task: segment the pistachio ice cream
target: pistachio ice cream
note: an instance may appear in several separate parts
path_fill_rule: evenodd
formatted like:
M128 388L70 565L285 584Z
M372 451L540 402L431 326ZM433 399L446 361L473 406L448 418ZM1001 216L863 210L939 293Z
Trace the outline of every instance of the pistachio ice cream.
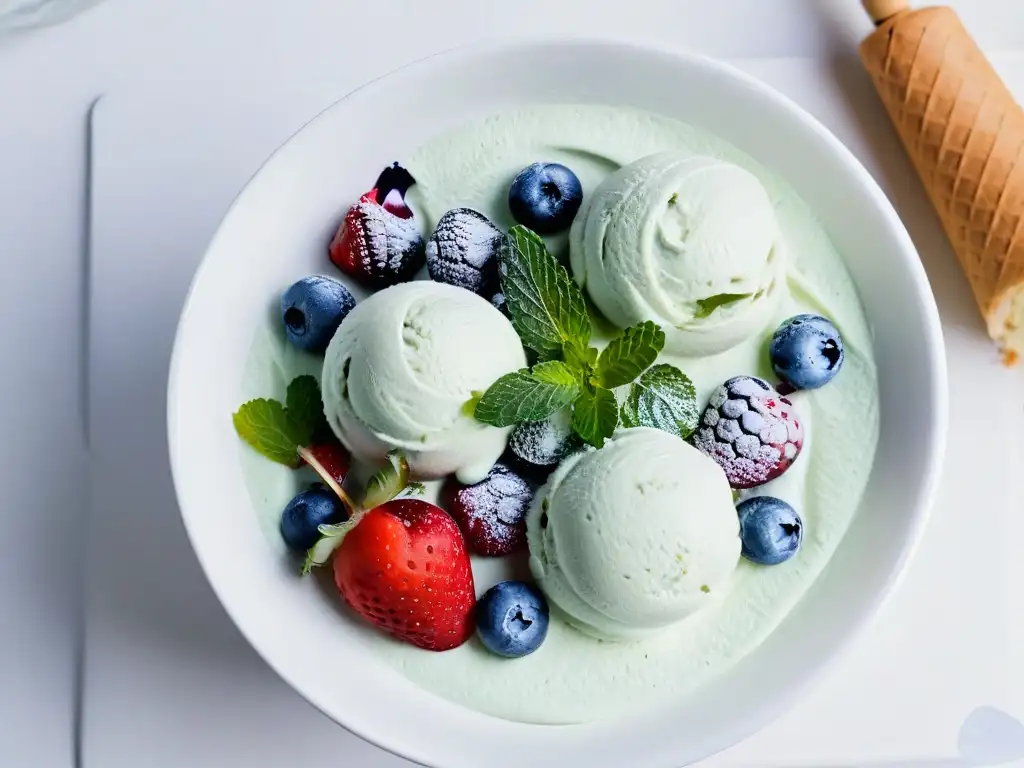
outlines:
M717 463L675 435L654 429L640 427L621 430L599 450L590 450L567 458L535 497L527 520L531 573L550 601L579 629L602 639L621 640L637 639L656 632L711 604L726 588L740 556L739 526L730 486Z
M389 287L361 301L339 327L326 352L321 383L325 413L334 433L356 458L370 462L380 461L391 448L405 449L413 475L424 479L437 478L453 473L464 483L480 482L504 451L510 429L494 428L476 420L463 408L476 392L483 391L501 376L526 366L526 357L518 336L508 320L487 301L467 291L442 283L418 281Z
M647 319L658 323L666 333L666 350L696 357L720 353L762 329L770 322L784 288L785 252L780 248L778 223L766 190L753 174L739 166L719 159L680 152L661 152L634 161L608 176L586 199L572 226L570 249L573 275L604 315L622 329Z

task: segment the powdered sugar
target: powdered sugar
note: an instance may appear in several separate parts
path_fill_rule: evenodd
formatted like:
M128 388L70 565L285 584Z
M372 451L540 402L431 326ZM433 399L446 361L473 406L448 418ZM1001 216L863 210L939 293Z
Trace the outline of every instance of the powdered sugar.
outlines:
M739 422L733 419L724 419L719 422L716 429L717 436L722 440L731 443L743 434Z
M740 399L734 400L728 400L722 404L721 409L722 414L728 418L733 419L741 418L748 410L748 406L747 401Z
M759 379L752 377L736 377L725 384L729 394L749 398L756 398L761 397L768 393L771 389L767 383Z
M357 207L364 222L365 231L364 248L361 254L366 263L373 268L400 271L409 253L423 248L423 240L418 228L413 220L399 217L377 204L360 202Z
M744 431L754 435L759 434L764 427L764 417L755 411L747 411L742 416L740 420Z
M735 439L735 450L741 456L752 459L757 457L761 448L760 440L755 435L744 434Z

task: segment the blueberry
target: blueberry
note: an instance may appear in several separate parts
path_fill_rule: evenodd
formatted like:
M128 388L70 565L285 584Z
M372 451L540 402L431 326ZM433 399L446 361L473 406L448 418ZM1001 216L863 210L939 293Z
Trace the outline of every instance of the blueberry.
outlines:
M504 657L515 658L530 654L542 644L547 634L549 617L548 605L542 593L532 585L517 581L503 581L487 591L477 604L477 628L480 639L491 652Z
M320 353L324 352L338 327L355 305L355 298L341 282L327 276L310 276L300 280L287 289L282 296L280 304L282 317L287 337L294 345L309 352Z
M745 499L737 507L743 556L757 564L774 565L789 559L799 550L803 536L803 524L798 514L789 504L777 498L768 496L760 496Z
M551 234L569 227L582 202L583 190L578 178L568 167L555 163L534 163L523 170L515 177L509 192L509 207L515 220L539 234Z
M795 389L816 389L828 383L839 371L843 363L845 354L842 339L836 327L826 318L810 314L801 314L786 320L774 333L770 346L770 358L775 373Z
M318 529L319 525L331 525L343 522L346 516L344 507L331 490L316 485L309 490L301 492L290 501L283 512L280 525L280 532L287 546L296 552L304 552L314 545L320 536Z

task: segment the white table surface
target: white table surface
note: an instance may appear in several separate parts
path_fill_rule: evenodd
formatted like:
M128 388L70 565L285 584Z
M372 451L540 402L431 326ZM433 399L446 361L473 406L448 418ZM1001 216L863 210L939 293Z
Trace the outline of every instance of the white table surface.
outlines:
M78 610L86 473L83 373L86 171L86 113L100 93L149 84L187 89L192 84L262 82L270 99L276 89L325 78L352 87L405 61L488 34L546 32L630 36L684 45L715 56L850 55L854 42L869 29L853 0L718 0L714 4L665 0L579 0L482 3L469 0L395 0L361 3L332 0L109 0L61 27L0 38L0 284L7 288L0 306L0 358L6 362L0 381L0 399L11 411L0 434L0 458L7 469L0 484L0 513L5 524L0 551L0 765L66 766L72 764ZM990 52L1024 50L1024 4L1016 0L962 0L954 4L982 46ZM965 517L977 506L1001 503L1012 483L1002 488L962 488ZM926 648L908 663L935 664L935 672L971 685L970 674L950 659L931 659ZM953 320L967 333L976 333L976 321L966 314ZM961 632L957 612L947 607L946 631ZM966 632L963 657L979 653ZM935 595L937 610L947 605L943 595Z

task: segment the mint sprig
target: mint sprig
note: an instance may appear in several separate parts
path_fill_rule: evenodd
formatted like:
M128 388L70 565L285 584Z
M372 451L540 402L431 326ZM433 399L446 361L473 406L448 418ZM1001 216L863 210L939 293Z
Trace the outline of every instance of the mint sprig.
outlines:
M324 413L320 387L315 377L311 375L301 375L290 381L286 391L286 414L304 439L302 445L307 445L315 440L328 434L329 427Z
M547 250L543 241L538 235L523 226L518 225L511 228L503 241L498 260L500 282L511 321L525 346L535 351L541 360L554 360L561 356L564 345L569 343L588 344L591 334L591 326L582 291L565 269Z
M302 462L298 449L308 445L326 427L319 387L315 377L307 375L298 377L289 384L286 395L286 405L276 400L263 398L251 400L242 405L232 418L237 434L255 450L267 458L293 468L298 467Z
M649 321L628 327L600 353L590 345L592 327L583 293L565 268L549 254L542 239L524 226L514 226L505 238L499 257L499 276L511 320L524 345L535 351L542 363L501 376L481 397L476 392L464 406L464 412L489 425L503 427L547 418L562 408L572 406L572 428L586 442L599 448L619 425L620 411L613 389L631 383L654 363L665 344L665 334L659 326Z
M598 350L584 343L570 342L563 346L563 359L571 368L583 374L583 380L590 380L599 356Z
M620 410L621 423L628 428L641 426L656 428L687 439L698 426L699 412L694 384L686 375L672 365L660 364L649 368L632 384Z

